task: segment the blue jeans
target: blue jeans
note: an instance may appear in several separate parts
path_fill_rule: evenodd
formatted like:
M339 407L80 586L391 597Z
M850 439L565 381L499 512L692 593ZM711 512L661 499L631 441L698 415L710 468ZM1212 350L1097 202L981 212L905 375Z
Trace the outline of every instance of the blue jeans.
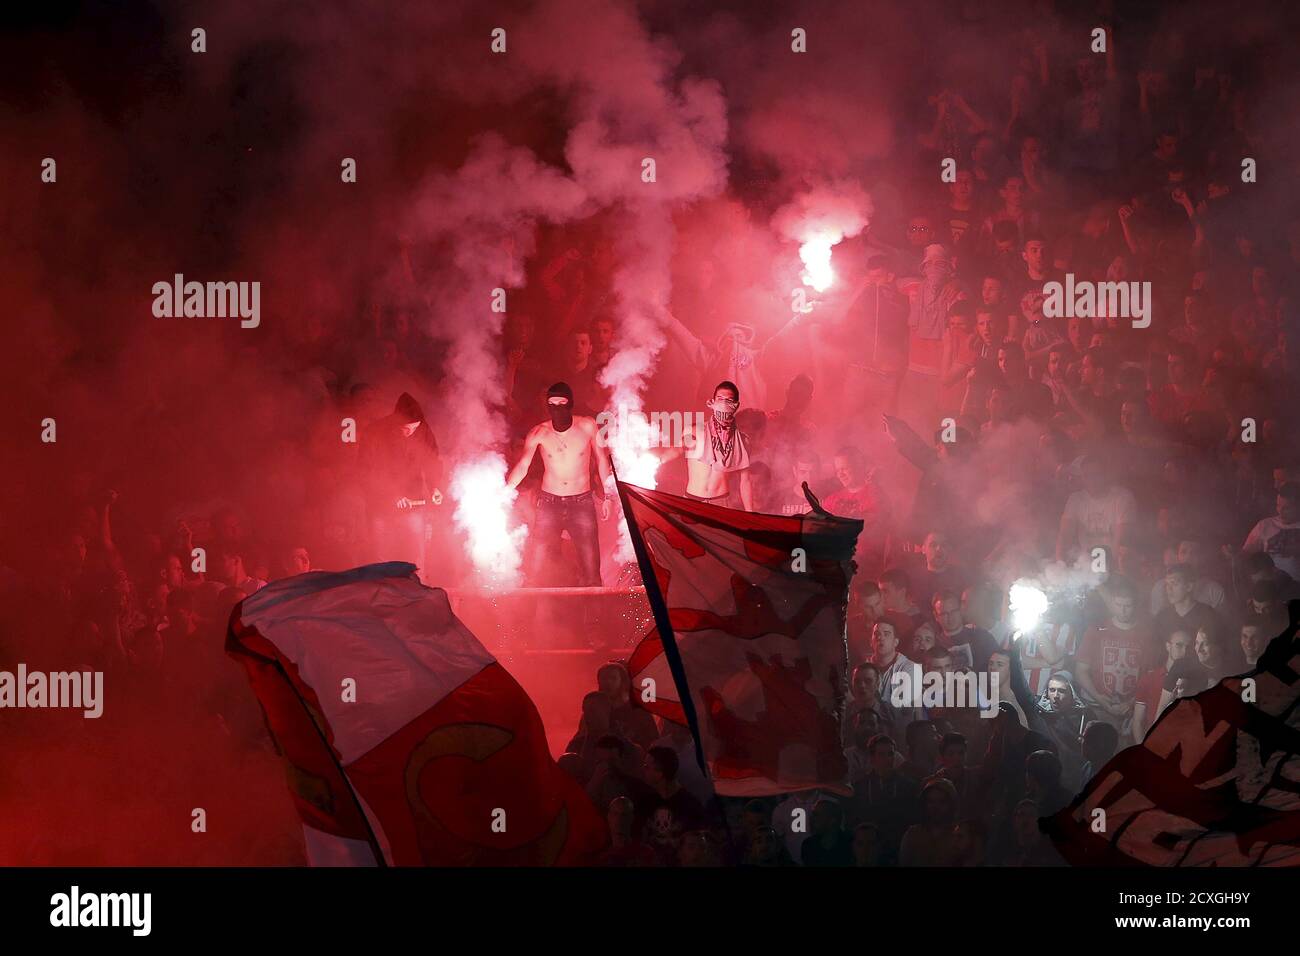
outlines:
M561 533L567 530L576 550L578 569L578 586L600 586L598 526L592 491L576 495L560 496L540 491L537 496L535 524L532 532L536 544L539 567L549 570L556 567L561 543Z

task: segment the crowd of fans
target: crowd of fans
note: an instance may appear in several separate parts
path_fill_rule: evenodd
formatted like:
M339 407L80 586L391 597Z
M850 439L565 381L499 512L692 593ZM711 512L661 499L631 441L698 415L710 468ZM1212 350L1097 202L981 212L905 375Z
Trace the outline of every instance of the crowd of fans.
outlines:
M757 511L807 513L806 481L829 512L866 519L847 619L852 693L843 719L848 790L717 802L697 766L689 733L638 710L621 665L604 667L561 764L584 785L611 828L606 865L1016 865L1054 860L1036 821L1058 810L1115 750L1138 742L1172 702L1253 666L1300 594L1300 467L1288 406L1300 218L1250 202L1241 162L1256 151L1238 50L1225 57L1211 44L1159 41L1128 67L1113 54L1084 54L1064 72L1041 37L1029 32L1000 102L972 105L960 91L938 85L893 162L895 184L954 157L952 182L935 177L901 192L895 232L879 222L835 249L839 285L795 324L812 366L763 407L734 366L770 360L747 327L717 327L706 309L676 303L674 361L722 363L718 377L742 382L739 422L750 446ZM116 491L97 492L97 476L74 476L74 520L32 579L62 666L105 670L147 689L160 687L229 731L246 691L221 657L225 623L234 604L275 577L362 563L368 534L337 490L363 484L351 459L321 467L329 487L299 491L299 520L246 527L238 504L176 521L173 502L134 503L131 540L118 541ZM557 379L571 384L579 412L595 413L607 398L597 374L610 358L619 320L597 278L609 275L608 248L587 254L560 243L544 258L506 327L501 355L513 441L543 417L538 392ZM353 454L333 440L340 411L367 422L383 416L401 391L429 400L441 379L445 350L419 329L418 306L399 302L366 310L356 330L363 345L345 348L314 315L289 356L298 369L327 368L323 431L297 435L305 454ZM925 671L999 673L1003 690L996 718L970 708L898 706L891 678L915 662ZM1047 316L1044 286L1069 274L1078 282L1151 282L1151 324L1135 326L1132 315ZM1049 595L1049 612L1029 631L1012 626L1009 586L1031 578Z

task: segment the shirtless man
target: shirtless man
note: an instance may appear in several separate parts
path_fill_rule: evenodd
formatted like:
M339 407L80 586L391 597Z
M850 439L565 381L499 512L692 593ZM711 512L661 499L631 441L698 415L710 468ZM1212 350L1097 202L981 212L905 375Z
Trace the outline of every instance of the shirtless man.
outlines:
M593 418L573 415L573 392L568 384L559 381L547 390L547 403L550 419L533 427L527 434L521 456L508 475L506 484L516 489L527 474L535 453L541 448L544 470L541 489L536 499L536 518L532 532L538 543L541 567L553 567L562 534L567 529L577 554L579 586L600 586L598 529L590 479L590 463L594 454L603 488L612 487L612 474L607 456L596 441L597 425ZM611 506L609 494L602 494L600 508L601 520L609 520Z
M671 450L664 458L665 462L683 454L687 460L688 478L686 496L721 506L753 511L753 507L749 456L743 436L735 421L736 412L739 406L739 388L728 380L717 385L707 406L713 413L699 435L693 422L688 421L683 428L683 447ZM738 490L731 485L733 475L737 480Z

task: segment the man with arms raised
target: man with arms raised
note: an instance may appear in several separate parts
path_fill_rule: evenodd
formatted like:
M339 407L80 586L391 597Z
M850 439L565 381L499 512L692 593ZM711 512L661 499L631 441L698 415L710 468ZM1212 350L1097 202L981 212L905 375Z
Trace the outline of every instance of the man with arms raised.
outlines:
M540 447L544 469L541 489L537 496L535 522L532 532L538 542L542 567L552 567L563 531L568 531L578 557L578 586L600 586L600 567L598 529L590 479L590 464L594 455L603 488L612 487L612 475L607 457L596 441L597 425L592 417L573 415L573 392L566 383L560 382L547 389L547 404L550 420L539 423L528 431L521 456L507 477L507 485L516 489L527 474L535 454ZM601 495L601 520L608 520L611 507L609 495Z
M687 497L721 506L753 511L749 454L742 434L735 420L740 395L738 387L730 381L722 381L715 387L713 397L706 405L712 412L701 430L689 421L683 428L683 448L672 449L662 460L667 461L683 454L687 461L688 478L686 492Z

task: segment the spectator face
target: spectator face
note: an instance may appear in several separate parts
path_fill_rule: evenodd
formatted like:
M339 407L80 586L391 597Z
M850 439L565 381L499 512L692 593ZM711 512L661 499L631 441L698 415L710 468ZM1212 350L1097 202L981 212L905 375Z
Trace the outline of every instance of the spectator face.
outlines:
M635 813L634 805L631 800L626 797L617 797L610 803L607 815L608 826L612 837L627 839L631 837Z
M953 671L953 662L951 656L945 655L933 656L929 659L929 667L933 672L942 677Z
M1004 201L1008 210L1018 209L1023 200L1025 186L1023 179L1016 177L1009 177L998 192Z
M1297 507L1297 501L1278 495L1276 499L1276 513L1278 517L1282 522L1287 524L1294 523L1300 518L1300 508Z
M894 277L888 269L878 266L869 269L867 273L867 279L869 284L879 286L887 286L892 285Z
M1185 564L1194 567L1198 567L1201 565L1203 556L1201 547L1197 541L1186 540L1179 543L1177 554L1178 563Z
M913 636L913 646L914 652L917 657L928 653L934 649L936 642L936 638L933 626L928 623L922 623L916 630Z
M878 697L879 675L875 668L860 667L855 673L853 683L853 692L855 699L863 702L869 706L873 706Z
M894 766L896 752L893 744L886 741L881 741L876 744L871 753L871 762L873 770L879 773L888 773Z
M1054 350L1049 353L1047 367L1047 373L1049 378L1056 379L1060 379L1064 377L1065 368L1064 365L1064 356L1062 352L1058 350Z
M872 709L864 709L857 712L854 716L851 723L851 729L854 740L863 745L879 732L879 723L876 711ZM873 704L869 707L874 708L878 704Z
M1193 584L1187 577L1180 574L1171 574L1165 576L1165 587L1166 597L1170 604L1180 604L1191 596L1193 589Z
M841 484L846 489L855 487L858 481L858 476L852 463L846 458L842 456L836 456L834 460L834 465L836 478Z
M1007 378L1012 379L1022 378L1024 369L1023 362L1018 352L999 349L998 354L998 363L1000 369Z
M1088 388L1096 388L1104 384L1104 371L1092 355L1085 355L1081 363L1081 384Z
M1010 685L1010 657L1003 653L993 653L989 659L989 674L997 676L999 688L1005 687L1009 689Z
M570 359L574 366L584 363L591 355L593 348L590 336L587 332L574 332L570 339Z
M1117 595L1111 598L1112 617L1115 624L1124 627L1131 626L1136 620L1136 602L1133 597L1126 595Z
M1265 638L1259 627L1254 625L1246 625L1241 628L1240 635L1240 642L1243 653L1249 660L1256 660L1262 654L1265 644Z
M933 242L933 228L929 219L925 217L913 217L909 222L907 229L907 237L911 246L916 249L922 249Z
M614 334L614 328L613 323L607 320L600 320L595 323L594 329L596 337L596 344L602 352L606 351L610 348Z
M970 319L964 315L958 314L950 317L948 323L948 327L951 334L960 340L970 335L971 331Z
M797 460L792 468L796 487L801 487L802 483L811 483L814 478L815 465L813 461Z
M174 555L169 555L166 561L166 565L164 573L164 580L169 588L180 588L185 585L183 567L179 558Z
M1271 298L1273 290L1271 278L1269 272L1263 267L1256 266L1252 271L1252 290L1258 296L1265 299Z
M940 760L944 769L951 770L960 770L964 768L966 756L966 745L957 743L950 743L941 749Z
M954 182L949 187L954 203L962 207L968 204L973 194L974 176L968 169L957 172Z
M1001 280L995 277L984 277L981 289L981 299L983 304L988 305L995 305L1001 303L1003 292L1003 284Z
M1053 710L1062 711L1071 709L1074 705L1074 698L1069 685L1065 680L1054 678L1049 681L1047 692L1047 698Z
M1186 631L1174 631L1166 642L1168 657L1171 662L1183 659L1186 655L1188 648L1191 643L1191 638Z
M976 330L979 337L986 345L991 346L994 344L995 332L995 320L992 313L982 312L976 314Z
M883 593L879 590L874 591L876 592L866 595L863 599L863 607L867 618L874 621L879 619L885 613L885 601Z
M949 557L948 542L945 535L937 532L931 532L926 537L923 544L923 552L925 556L927 568L932 571L943 570L948 566Z
M1040 240L1029 240L1024 246L1023 257L1029 270L1034 273L1041 273L1046 265L1046 244Z
M878 621L873 625L872 638L872 644L875 657L880 661L892 661L897 651L898 641L894 626L886 621Z
M626 701L628 690L624 672L620 667L603 667L598 673L598 690L616 704Z
M1195 650L1198 660L1202 666L1211 667L1216 663L1217 655L1217 650L1206 632L1202 630L1197 633L1195 644Z
M962 612L959 601L950 598L946 598L935 602L934 609L935 619L944 634L952 634L961 629L963 622Z
M1031 292L1022 296L1020 304L1021 313L1030 323L1039 323L1043 318L1043 304L1046 298L1039 292Z

